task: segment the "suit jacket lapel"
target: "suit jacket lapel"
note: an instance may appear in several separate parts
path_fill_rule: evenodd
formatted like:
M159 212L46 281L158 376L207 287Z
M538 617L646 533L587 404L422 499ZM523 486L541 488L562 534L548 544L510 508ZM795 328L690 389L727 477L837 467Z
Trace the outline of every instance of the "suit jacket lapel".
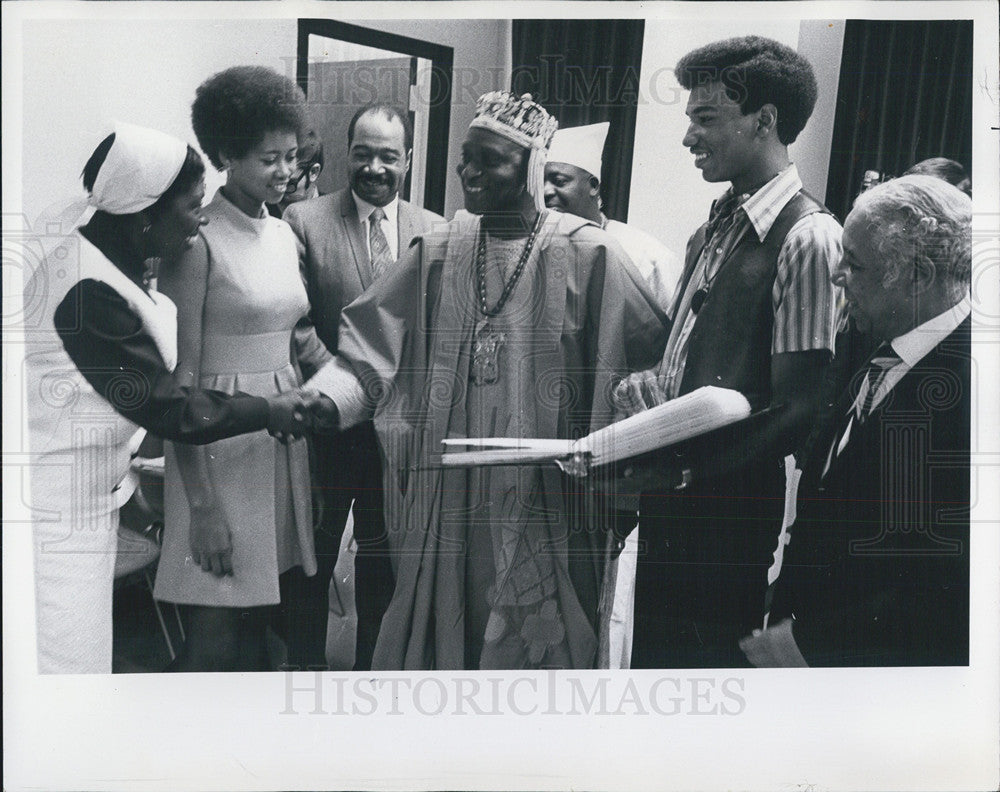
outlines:
M855 419L851 427L851 435L840 457L845 457L848 449L864 431L871 431L873 426L877 425L884 410L890 407L894 398L899 398L909 390L913 389L920 379L928 373L951 368L947 359L942 359L942 353L948 351L968 354L968 339L972 321L967 317L955 330L940 342L912 368L905 373L872 411L867 420L862 423ZM837 406L837 431L825 448L828 454L833 443L840 444L842 434L849 417L854 414L854 405L857 399L859 382L867 370L868 362L865 367L855 374L841 396ZM830 471L837 465L836 448L833 448Z
M364 291L368 289L372 281L372 269L362 232L362 228L350 188L344 188L341 206L341 218L351 247L354 263Z
M415 235L413 219L413 209L410 204L400 199L398 205L397 221L398 231L398 257L401 257L409 245Z
M863 367L854 373L841 393L836 406L830 432L824 442L817 450L822 451L822 455L818 460L820 476L825 478L838 464L838 460L842 458L846 459L848 449L863 431L864 423L857 418L855 408L861 380L865 377L870 361L870 357ZM842 451L838 454L838 449L850 425L850 435ZM876 411L876 413L886 401L882 401Z

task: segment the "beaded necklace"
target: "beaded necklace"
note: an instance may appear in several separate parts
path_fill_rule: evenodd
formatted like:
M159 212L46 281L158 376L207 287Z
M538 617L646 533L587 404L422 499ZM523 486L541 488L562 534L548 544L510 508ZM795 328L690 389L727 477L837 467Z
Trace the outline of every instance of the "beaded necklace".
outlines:
M475 385L494 384L499 376L499 359L500 351L506 339L506 334L495 330L489 320L499 315L509 299L525 268L542 222L542 213L539 213L526 242L514 271L506 281L499 300L491 309L488 304L486 285L486 233L484 228L480 225L474 263L476 272L479 309L484 318L477 323L473 338L473 345L470 376Z
M504 285L500 298L492 310L488 306L486 287L486 231L480 224L476 251L475 264L477 279L479 309L484 316L492 318L497 316L506 304L524 269L528 260L542 220L542 216L539 212L519 259L515 269Z

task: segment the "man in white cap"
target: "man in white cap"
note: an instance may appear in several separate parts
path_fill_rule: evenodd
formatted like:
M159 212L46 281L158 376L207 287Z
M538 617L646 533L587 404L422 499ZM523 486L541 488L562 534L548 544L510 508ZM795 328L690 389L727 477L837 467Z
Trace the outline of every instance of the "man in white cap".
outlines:
M373 669L452 669L587 668L596 664L598 611L610 523L595 491L565 478L553 465L443 469L433 463L445 437L574 437L610 423L615 413L610 398L614 382L628 372L655 364L666 340L665 315L617 245L591 223L572 215L544 211L543 183L546 154L556 123L531 97L495 91L481 97L463 145L459 168L466 209L444 227L415 240L396 266L342 312L337 359L310 381L335 402L338 428L346 428L372 415L385 457L386 523L397 571L395 594L381 624L373 661Z
M562 128L555 133L545 169L545 201L548 208L582 217L601 227L619 242L649 286L663 309L668 310L682 270L682 261L654 237L633 226L609 219L603 214L600 193L603 150L610 124L605 122L583 126Z

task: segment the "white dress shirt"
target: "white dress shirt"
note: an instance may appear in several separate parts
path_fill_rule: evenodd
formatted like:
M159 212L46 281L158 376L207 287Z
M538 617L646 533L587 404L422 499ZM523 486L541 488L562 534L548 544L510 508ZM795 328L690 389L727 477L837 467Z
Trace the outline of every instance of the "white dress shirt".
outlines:
M971 313L971 302L968 294L956 305L906 333L893 339L890 345L900 361L886 372L878 383L871 410L881 403L897 382L924 357L957 328ZM868 385L867 378L861 385L854 407L856 415L867 395Z
M877 382L875 395L871 408L872 412L883 401L892 389L907 373L960 325L971 313L971 302L968 294L956 305L904 334L893 339L890 344L894 353L899 357L899 362L887 370ZM831 449L823 473L824 477L831 466L834 455L839 456L848 445L855 418L859 417L868 392L869 385L866 377L862 382L857 396L852 407L853 416L835 449Z

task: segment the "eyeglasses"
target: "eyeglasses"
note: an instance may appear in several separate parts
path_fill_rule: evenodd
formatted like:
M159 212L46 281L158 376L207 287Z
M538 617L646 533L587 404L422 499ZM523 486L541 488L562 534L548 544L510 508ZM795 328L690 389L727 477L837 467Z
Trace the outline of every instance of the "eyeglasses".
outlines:
M288 193L294 193L298 188L300 183L304 178L306 179L305 186L307 187L318 177L321 166L318 162L314 162L304 167L297 168L288 181L285 192Z

